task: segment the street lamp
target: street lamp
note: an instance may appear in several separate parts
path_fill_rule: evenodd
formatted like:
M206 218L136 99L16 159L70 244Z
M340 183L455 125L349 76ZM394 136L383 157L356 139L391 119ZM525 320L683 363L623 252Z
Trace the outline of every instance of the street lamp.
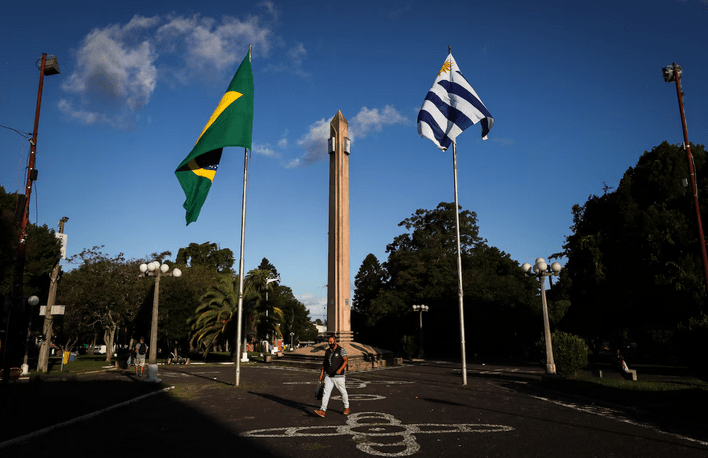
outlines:
M21 367L23 376L29 374L28 358L29 354L29 349L31 345L31 338L32 318L34 314L34 307L38 305L40 301L36 295L28 297L27 302L30 307L30 316L29 320L26 340L25 345L25 352L22 366Z
M272 282L280 282L281 280L280 276L273 278L267 278L266 281L266 322L268 322L269 307L268 292L268 285ZM272 350L272 341L270 338L270 331L268 331L268 339L269 343L271 346L271 352ZM242 360L248 361L246 354L244 350L244 355Z
M423 323L422 318L423 312L427 312L430 308L426 305L413 305L412 308L415 311L419 311L419 341L420 341L419 352L418 358L420 359L424 358L423 335Z
M155 284L153 304L151 330L149 351L148 374L146 381L151 382L161 382L158 377L157 356L157 339L158 317L159 289L160 278L163 276L170 276L179 277L183 274L180 269L176 268L169 272L170 267L166 264L162 264L158 261L154 261L148 264L144 263L140 265L140 277L151 276L155 276Z
M521 267L522 271L528 276L536 276L539 280L541 293L544 324L544 330L546 353L546 374L555 376L556 372L553 356L550 328L545 290L545 276L559 275L561 268L560 263L554 262L549 267L543 258L537 258L534 267L528 263L524 263Z

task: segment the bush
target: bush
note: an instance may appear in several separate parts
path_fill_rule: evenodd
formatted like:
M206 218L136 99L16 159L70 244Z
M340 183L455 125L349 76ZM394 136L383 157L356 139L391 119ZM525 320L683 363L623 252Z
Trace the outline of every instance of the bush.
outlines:
M557 374L567 378L575 376L578 371L584 368L588 365L588 361L589 348L584 339L573 334L556 331L552 333L551 339L553 350L553 357ZM542 337L537 344L540 348L544 356L543 363L545 365L545 338Z
M415 341L415 337L410 335L404 335L401 340L402 342L402 349L407 358L410 359L414 358L417 354L418 350L418 347Z

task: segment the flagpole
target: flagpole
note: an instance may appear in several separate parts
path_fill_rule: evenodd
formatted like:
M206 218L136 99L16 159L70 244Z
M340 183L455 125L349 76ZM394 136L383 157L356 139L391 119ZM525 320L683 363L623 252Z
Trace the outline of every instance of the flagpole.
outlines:
M458 297L460 321L461 349L463 385L467 385L466 354L466 347L464 321L463 294L462 271L459 215L458 194L457 164L456 151L456 142L453 140L453 158L454 180L454 192L455 208L456 224L457 246L457 260L458 282Z
M245 148L244 161L243 189L242 210L241 236L240 245L239 272L238 306L237 317L237 331L235 375L235 385L237 388L240 384L240 371L241 349L243 313L244 274L244 258L245 236L246 207L247 199L247 182L248 160L248 148ZM251 62L252 47L249 44L249 62Z

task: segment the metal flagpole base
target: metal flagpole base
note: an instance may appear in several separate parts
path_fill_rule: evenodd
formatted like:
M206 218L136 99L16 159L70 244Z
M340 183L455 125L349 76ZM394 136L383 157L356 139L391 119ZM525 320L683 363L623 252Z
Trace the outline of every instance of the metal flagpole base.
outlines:
M243 352L242 355L241 362L247 362L249 361L248 354L247 352Z
M158 365L156 364L148 364L147 366L148 370L147 379L144 381L149 382L158 383L162 381L158 378Z

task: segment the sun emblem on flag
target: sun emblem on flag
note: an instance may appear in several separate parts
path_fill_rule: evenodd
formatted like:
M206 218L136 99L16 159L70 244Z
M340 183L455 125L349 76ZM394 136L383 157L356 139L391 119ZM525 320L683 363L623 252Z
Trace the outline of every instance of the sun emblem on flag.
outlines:
M446 60L438 74L439 77L442 73L446 73L450 71L451 69L451 63L449 59L447 60Z

